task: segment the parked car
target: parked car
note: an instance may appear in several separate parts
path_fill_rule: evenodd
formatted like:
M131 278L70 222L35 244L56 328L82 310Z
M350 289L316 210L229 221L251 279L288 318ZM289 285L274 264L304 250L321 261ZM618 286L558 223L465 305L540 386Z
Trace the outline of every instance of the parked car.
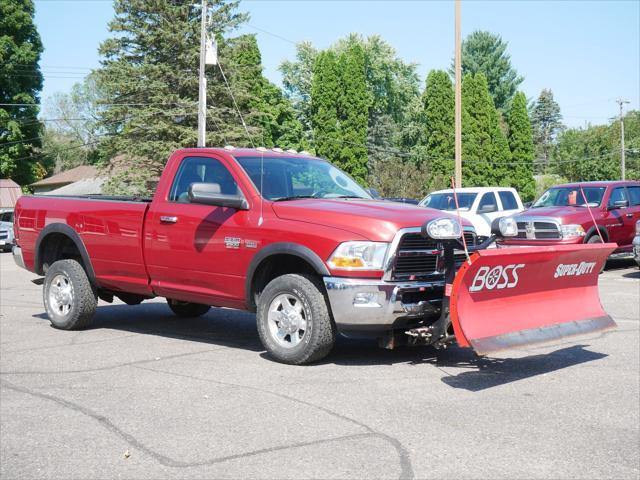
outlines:
M131 306L156 296L166 297L169 308L180 318L204 315L213 306L256 311L258 336L271 356L284 363L301 364L321 359L332 349L337 335L377 337L382 345L391 349L400 341L444 347L455 341L480 353L615 326L598 302L597 275L591 271L603 263L611 248L606 245L570 246L551 254L545 249L490 250L472 256L464 268L457 269L463 234L471 251L485 249L497 238L518 233L514 220L508 217L495 223L491 238L481 245L474 244L475 234L467 219L461 225L454 216L437 210L374 200L355 181L327 161L306 155L255 149L192 149L176 150L165 167L153 198L94 196L22 196L16 204L14 258L17 264L42 276L44 307L53 327L66 330L86 328L94 317L98 298L111 303L116 296ZM571 275L554 276L559 264L584 261L587 265L578 290ZM532 294L553 306L551 317L541 308L536 316L515 314L528 306ZM564 329L562 313L571 312Z
M634 258L639 267L640 267L640 220L636 223L635 232L635 236L633 240L633 252Z
M14 242L13 219L14 211L7 211L0 213L0 251L10 251L12 247Z
M524 210L522 202L517 191L513 188L499 187L456 188L460 215L472 223L480 241L490 236L492 222L498 217L509 216ZM456 213L456 205L452 189L434 191L427 196L418 204L421 206Z
M553 187L544 192L530 208L514 217L518 226L518 235L505 241L505 245L553 245L583 243L611 242L617 244L614 254L631 255L636 223L640 218L640 181L607 181L605 182L590 182L566 184Z

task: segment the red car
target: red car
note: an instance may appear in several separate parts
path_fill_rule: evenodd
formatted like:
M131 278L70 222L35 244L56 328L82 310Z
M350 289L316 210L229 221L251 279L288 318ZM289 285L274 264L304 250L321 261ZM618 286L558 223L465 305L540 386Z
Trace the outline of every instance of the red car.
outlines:
M476 246L472 227L441 211L373 199L354 180L325 160L300 154L254 149L180 149L170 157L153 198L86 196L22 196L15 208L15 262L42 276L44 307L54 328L79 329L91 323L99 298L110 303L116 297L131 305L156 296L164 297L177 316L190 317L206 314L211 305L256 311L258 333L266 350L279 361L298 364L319 360L331 350L337 333L378 337L383 345L392 349L398 339L443 347L455 340L480 352L614 326L612 319L600 307L593 269L601 266L611 246L567 247L561 252L531 249L484 249L502 235L514 235L518 229L511 218L498 222L490 239ZM570 302L569 316L516 316L522 301L546 301L555 313ZM564 257L586 261L580 276L555 275ZM581 285L581 298L564 294L566 286ZM467 263L463 247L474 253ZM559 327L566 319L568 331Z
M598 243L602 240L617 244L616 253L631 253L636 223L640 218L640 181L606 181L575 183L555 186L549 189L527 210L514 216L518 226L518 235L502 242L507 245L552 245L586 243Z

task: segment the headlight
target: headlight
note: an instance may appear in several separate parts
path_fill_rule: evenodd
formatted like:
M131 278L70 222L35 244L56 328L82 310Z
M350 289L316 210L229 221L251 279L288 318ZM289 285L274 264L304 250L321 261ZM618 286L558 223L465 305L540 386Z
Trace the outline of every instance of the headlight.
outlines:
M640 236L640 221L637 221L636 223L635 230L635 234L638 236Z
M462 233L460 225L456 220L448 218L440 218L428 222L426 229L429 237L436 239L456 239L461 237Z
M351 241L340 244L332 254L327 263L332 269L355 270L382 270L384 261L389 244L384 242Z
M518 235L518 228L517 223L513 217L503 217L499 219L499 227L500 233L502 237L514 237Z
M560 226L562 237L564 239L580 237L584 236L585 234L584 228L580 225L574 224L568 224L566 225L562 225Z

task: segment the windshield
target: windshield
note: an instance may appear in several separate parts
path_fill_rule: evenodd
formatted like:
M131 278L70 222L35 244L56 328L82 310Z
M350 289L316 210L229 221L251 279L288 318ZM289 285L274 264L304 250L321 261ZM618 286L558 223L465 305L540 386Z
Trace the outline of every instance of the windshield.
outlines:
M456 205L453 193L435 193L427 196L420 204L420 206L442 210L455 210ZM460 210L469 210L471 207L478 193L458 193L457 196Z
M235 157L265 199L276 201L281 200L290 200L298 198L337 198L352 197L370 199L372 198L368 193L346 174L326 161L310 158L284 157ZM260 170L262 162L264 170L264 175L261 182Z
M585 207L588 201L589 207L598 207L602 200L605 191L605 187L583 187L584 197L579 187L561 187L557 188L552 188L544 192L540 198L532 205L532 208L559 206L564 206Z

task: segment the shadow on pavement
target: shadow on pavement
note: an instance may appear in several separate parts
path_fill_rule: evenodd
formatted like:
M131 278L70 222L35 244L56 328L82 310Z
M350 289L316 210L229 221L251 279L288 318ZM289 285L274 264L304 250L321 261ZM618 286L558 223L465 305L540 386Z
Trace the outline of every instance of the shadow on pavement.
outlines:
M464 368L464 372L443 377L441 381L452 387L475 392L583 363L603 358L608 355L584 350L585 345L570 346L550 353L517 358L503 358L479 357L469 348L451 347L445 350L437 350L431 347L399 347L393 350L380 349L375 340L339 338L333 351L322 361L303 368L310 368L330 364L345 366L361 366L402 364L413 365L428 364L441 368ZM192 341L258 352L265 360L272 361L262 346L258 338L254 315L237 310L212 308L210 312L201 317L190 319L176 317L163 303L144 303L136 306L119 305L102 305L98 307L94 321L88 330L106 329ZM33 316L48 321L45 313Z
M604 354L585 350L586 345L575 345L554 351L549 353L524 357L499 359L495 358L470 356L465 366L464 359L457 358L445 359L440 358L437 364L441 366L456 367L466 366L476 369L458 374L441 378L442 382L454 388L464 389L473 392L479 391L562 369L580 364L608 357Z

